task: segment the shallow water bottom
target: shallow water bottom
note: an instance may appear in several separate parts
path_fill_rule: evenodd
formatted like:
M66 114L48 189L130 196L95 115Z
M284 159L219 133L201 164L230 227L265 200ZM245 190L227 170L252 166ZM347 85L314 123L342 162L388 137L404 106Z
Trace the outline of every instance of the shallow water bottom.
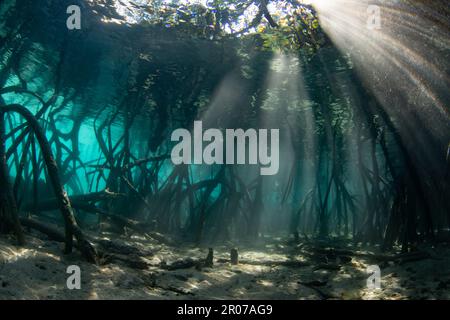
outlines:
M240 264L232 265L229 260L229 246L214 247L214 263L212 267L205 267L203 262L208 253L208 248L201 248L191 245L175 245L162 243L149 236L120 237L108 233L95 235L95 242L101 245L106 253L103 266L86 263L77 252L67 255L62 254L63 244L46 239L37 233L27 236L27 244L23 247L14 246L12 240L2 236L0 240L0 299L450 299L450 250L444 247L422 248L418 253L398 255L380 254L377 250L344 243L316 243L309 241L294 243L278 238L266 239L264 244L254 247L238 247ZM71 275L66 272L69 265L79 265L81 272L81 288L72 290L67 289L66 280ZM378 265L381 270L381 289L373 289L366 287L369 274L365 271L369 265Z

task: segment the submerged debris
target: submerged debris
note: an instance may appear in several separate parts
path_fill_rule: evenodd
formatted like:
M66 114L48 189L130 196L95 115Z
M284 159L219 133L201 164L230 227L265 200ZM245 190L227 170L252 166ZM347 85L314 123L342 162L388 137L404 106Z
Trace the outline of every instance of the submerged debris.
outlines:
M157 247L159 242L145 238L134 239L117 237L113 240L106 240L104 236L98 237L97 244L103 248L110 248L113 258L101 266L95 266L79 260L78 254L59 256L59 243L46 240L42 241L37 235L27 237L27 248L16 248L7 238L0 238L0 298L73 299L85 298L90 299L127 298L144 299L161 298L236 299L241 298L264 299L413 299L424 296L431 298L449 298L450 274L446 268L450 262L450 250L443 248L429 249L441 259L437 260L427 258L409 261L406 268L398 263L381 267L382 289L374 292L366 287L366 267L375 263L382 264L388 256L379 254L376 249L367 248L364 255L359 249L344 253L352 258L351 263L338 266L334 264L315 265L314 255L318 251L307 245L302 246L302 253L292 256L295 245L274 253L241 247L241 258L238 265L231 264L228 247L214 247L214 253L217 257L213 268L197 268L205 263L204 249L188 246L160 246L157 251L139 249ZM66 290L66 268L74 262L80 266L82 279L81 290ZM405 256L401 254L390 257ZM97 238L90 234L90 238Z

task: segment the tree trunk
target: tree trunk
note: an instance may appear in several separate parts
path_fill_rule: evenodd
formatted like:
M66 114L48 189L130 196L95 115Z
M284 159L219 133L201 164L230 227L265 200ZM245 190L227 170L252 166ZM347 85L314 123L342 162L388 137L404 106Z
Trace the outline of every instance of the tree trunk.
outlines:
M65 252L70 253L73 248L73 235L77 239L80 250L85 258L89 261L95 263L97 262L97 254L95 249L86 239L83 233L76 222L70 202L66 192L61 184L57 165L53 156L50 145L44 133L40 127L38 122L29 110L20 105L14 104L1 107L1 113L12 112L18 113L25 118L34 134L39 144L53 190L58 201L60 210L65 222L65 234L66 238L65 245ZM1 183L6 180L0 178ZM7 161L6 160L3 155L3 162ZM2 190L9 190L6 188L0 188ZM0 122L0 127L3 128L3 126Z

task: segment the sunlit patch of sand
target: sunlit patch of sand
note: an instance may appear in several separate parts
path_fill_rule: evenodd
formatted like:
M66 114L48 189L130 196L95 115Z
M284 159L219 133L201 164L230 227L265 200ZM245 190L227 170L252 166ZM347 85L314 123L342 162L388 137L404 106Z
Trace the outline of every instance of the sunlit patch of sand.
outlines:
M277 243L268 251L265 245L260 250L239 248L239 265L231 265L229 261L229 246L219 246L214 248L215 263L212 268L189 268L170 271L160 268L159 264L163 261L172 263L181 259L190 258L199 261L206 257L208 249L189 246L170 247L145 237L130 239L120 238L113 240L148 252L151 247L154 253L142 258L151 265L145 270L133 269L122 263L112 263L98 267L84 262L77 252L63 256L61 244L29 236L25 247L21 248L14 246L10 240L0 237L0 299L187 299L323 299L323 293L332 299L370 299L449 298L449 290L444 289L450 284L450 272L447 267L450 262L450 249L440 248L437 260L429 259L401 265L387 262L381 265L381 290L368 289L366 283L367 277L366 268L375 262L367 259L371 251L356 250L352 260L337 270L315 269L316 263L308 260L306 252L287 245L281 246ZM73 264L79 265L82 271L82 290L67 290L66 285L66 267ZM300 267L290 267L279 263L292 260L310 262Z

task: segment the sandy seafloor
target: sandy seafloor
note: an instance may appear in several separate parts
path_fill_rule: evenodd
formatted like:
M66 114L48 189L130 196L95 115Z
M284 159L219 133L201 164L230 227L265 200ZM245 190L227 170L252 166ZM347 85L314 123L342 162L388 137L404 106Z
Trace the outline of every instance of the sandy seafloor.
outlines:
M214 266L210 268L193 266L174 270L166 266L184 265L186 261L193 261L199 265L207 255L209 248L190 245L173 245L150 236L133 236L123 237L106 233L95 236L95 240L107 244L112 248L120 248L113 262L102 265L95 265L85 262L78 252L63 255L63 244L49 240L37 232L27 234L27 244L22 247L15 246L13 240L5 236L0 236L0 299L450 299L450 250L447 246L439 245L420 248L421 252L426 253L425 258L409 261L394 259L390 260L376 254L377 249L370 250L366 247L346 244L333 245L323 244L319 247L313 242L290 243L282 239L270 238L252 247L238 246L240 263L232 266L228 260L231 243L214 247ZM67 274L66 270L69 265L78 265L81 270L81 289L69 290L66 285ZM366 267L374 264L379 265L381 270L381 289L369 289L366 284L368 276ZM143 266L135 267L129 260L142 262Z

